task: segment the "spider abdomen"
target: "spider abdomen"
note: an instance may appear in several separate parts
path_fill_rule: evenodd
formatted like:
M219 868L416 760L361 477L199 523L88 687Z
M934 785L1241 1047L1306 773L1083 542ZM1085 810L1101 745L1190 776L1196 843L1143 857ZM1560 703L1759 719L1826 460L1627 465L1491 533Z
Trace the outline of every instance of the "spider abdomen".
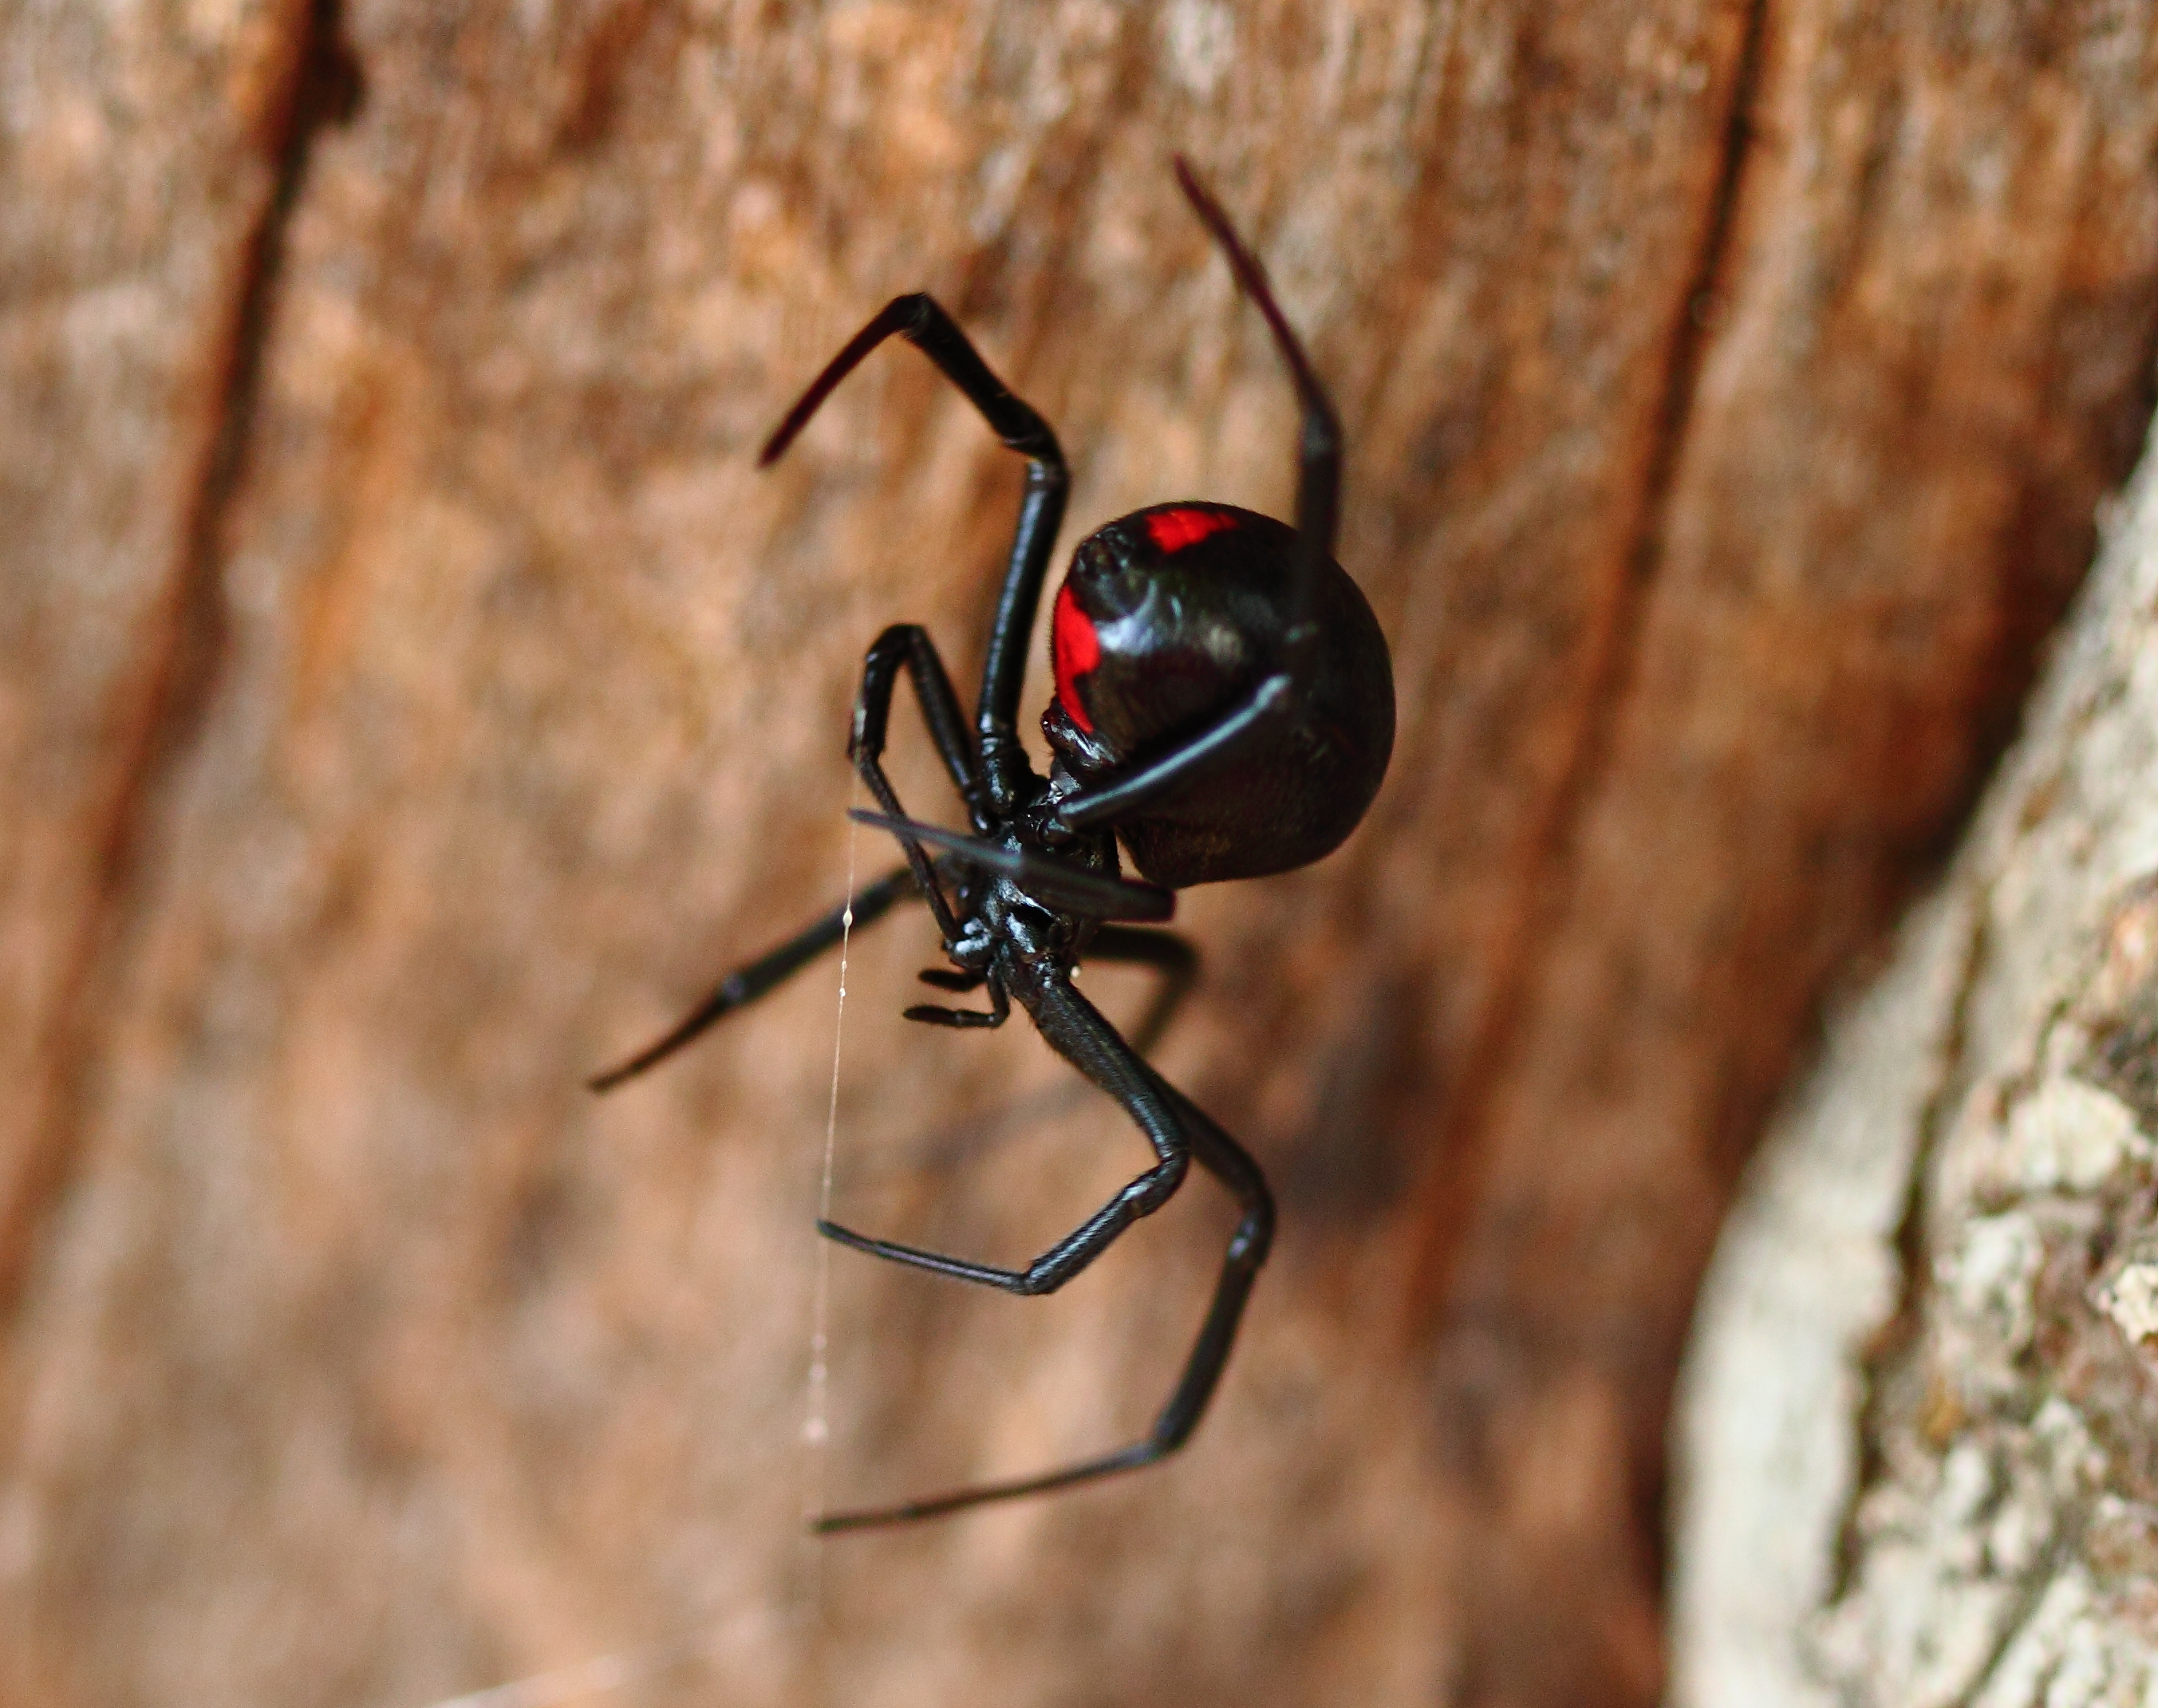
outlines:
M1293 595L1295 530L1273 519L1225 504L1185 503L1151 507L1109 524L1082 543L1055 603L1051 640L1056 694L1042 722L1050 744L1082 786L1102 785L1207 727L1281 666ZM1355 581L1329 560L1310 613L1318 635L1316 662L1308 688L1290 710L1225 765L1116 827L1139 873L1171 889L1292 869L1329 853L1355 828L1377 790L1391 751L1395 714L1389 653L1377 622Z

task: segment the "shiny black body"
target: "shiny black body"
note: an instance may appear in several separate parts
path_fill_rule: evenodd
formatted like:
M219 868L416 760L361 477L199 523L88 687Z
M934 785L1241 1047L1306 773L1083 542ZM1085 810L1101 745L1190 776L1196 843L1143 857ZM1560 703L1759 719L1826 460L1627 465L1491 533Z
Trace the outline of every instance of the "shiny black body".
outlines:
M1062 672L1042 726L1055 753L1082 787L1105 782L1199 731L1269 675L1284 649L1297 563L1297 531L1270 518L1226 505L1186 503L1152 507L1107 525L1081 544L1058 599L1052 641L1075 616L1092 627L1098 652L1092 668L1066 683ZM1360 822L1384 775L1393 739L1394 704L1387 646L1356 584L1329 557L1322 564L1313 606L1313 672L1284 717L1254 731L1232 762L1116 824L1118 838L1146 880L1171 890L1293 869L1329 854ZM1180 542L1165 550L1155 533Z
M948 315L926 295L897 298L842 349L785 418L763 451L765 464L780 456L834 388L886 337L902 335L932 360L1029 468L972 730L926 629L896 624L869 648L848 751L881 812L854 815L896 836L908 862L853 897L854 922L867 924L913 893L930 906L953 968L921 975L937 988L985 993L987 1009L917 1005L906 1017L954 1029L1002 1025L1016 1000L1052 1046L1119 1104L1150 1144L1154 1162L1069 1235L1021 1269L999 1268L871 1238L826 1222L824 1235L869 1254L1022 1295L1055 1291L1176 1191L1193 1162L1222 1183L1241 1206L1209 1310L1178 1384L1144 1438L1116 1452L1046 1473L817 1521L824 1532L913 1520L1101 1478L1159 1460L1189 1438L1218 1382L1275 1222L1260 1169L1226 1133L1152 1069L1072 984L1080 960L1138 962L1163 972L1171 997L1189 983L1195 957L1178 937L1117 921L1165 921L1179 887L1290 869L1329 853L1355 827L1380 784L1391 746L1395 715L1386 645L1360 593L1333 559L1340 436L1332 408L1264 280L1221 210L1180 158L1179 183L1271 331L1302 405L1295 527L1226 505L1159 504L1108 524L1081 544L1051 615L1055 697L1042 724L1056 756L1048 778L1034 771L1016 733L1026 649L1069 486L1063 456L1048 425L998 380ZM971 823L965 833L909 819L882 768L891 701L902 670ZM729 977L668 1035L592 1082L604 1091L650 1066L838 942L842 909ZM1120 875L1119 838L1146 882Z

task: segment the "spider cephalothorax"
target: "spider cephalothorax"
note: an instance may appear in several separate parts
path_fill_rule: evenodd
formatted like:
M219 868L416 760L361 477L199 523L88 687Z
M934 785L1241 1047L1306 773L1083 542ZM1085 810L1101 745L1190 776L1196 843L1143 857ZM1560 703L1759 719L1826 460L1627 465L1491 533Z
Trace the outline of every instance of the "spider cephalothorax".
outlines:
M1048 425L996 378L947 312L926 294L896 298L838 353L773 432L761 461L778 457L834 387L885 338L902 335L928 356L1030 467L972 729L927 630L908 623L889 627L869 648L848 751L882 812L854 815L896 835L908 864L855 893L851 919L865 925L911 894L930 906L953 966L922 977L947 992L984 991L988 1009L918 1004L907 1018L953 1028L1000 1026L1016 999L1051 1045L1120 1105L1154 1148L1154 1164L1024 1269L1004 1269L865 1236L827 1222L820 1231L851 1248L1021 1295L1055 1291L1176 1191L1193 1161L1223 1183L1242 1208L1207 1316L1178 1384L1144 1439L1057 1471L818 1521L826 1532L910 1520L1097 1478L1160 1459L1189 1438L1216 1385L1273 1230L1274 1210L1260 1169L1230 1136L1154 1070L1072 985L1080 960L1139 962L1164 973L1172 1001L1196 964L1181 938L1119 922L1166 921L1180 887L1288 870L1325 855L1355 828L1380 786L1392 746L1394 705L1386 645L1361 592L1331 557L1339 482L1339 431L1332 408L1264 279L1220 209L1180 158L1179 183L1268 325L1302 410L1295 526L1226 505L1191 500L1154 506L1112 522L1082 541L1052 606L1050 648L1055 694L1041 723L1056 758L1048 778L1034 771L1016 733L1027 646L1069 486L1063 456ZM963 833L909 819L881 766L891 701L902 668L971 823ZM603 1091L648 1067L839 941L843 908L732 974L665 1037L592 1082ZM1145 882L1119 875L1119 839Z

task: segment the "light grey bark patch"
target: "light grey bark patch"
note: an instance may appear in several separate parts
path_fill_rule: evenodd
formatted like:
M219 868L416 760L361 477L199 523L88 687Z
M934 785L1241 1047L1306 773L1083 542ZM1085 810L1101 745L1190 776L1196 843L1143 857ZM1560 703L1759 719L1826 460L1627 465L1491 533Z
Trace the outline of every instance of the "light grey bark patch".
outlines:
M1705 1286L1676 1417L1672 1701L1686 1708L1936 1704L2014 1708L2158 1701L2157 1602L2158 1242L2151 1238L2158 995L2158 479L2147 457L2029 718L1944 885L1905 925L1889 970L1832 1025L1823 1062L1786 1109L1752 1170Z

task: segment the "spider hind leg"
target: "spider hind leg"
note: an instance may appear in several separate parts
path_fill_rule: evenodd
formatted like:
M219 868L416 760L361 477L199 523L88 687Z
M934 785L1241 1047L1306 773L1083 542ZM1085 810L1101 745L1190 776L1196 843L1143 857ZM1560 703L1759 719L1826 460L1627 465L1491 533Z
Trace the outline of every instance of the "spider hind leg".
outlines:
M1187 1157L1225 1185L1243 1212L1227 1246L1208 1310L1175 1385L1144 1437L1115 1451L1032 1476L970 1487L889 1506L827 1514L812 1522L817 1534L831 1535L890 1526L1095 1481L1155 1463L1184 1446L1202 1417L1225 1370L1252 1287L1270 1248L1276 1220L1273 1200L1257 1163L1224 1130L1144 1062L1098 1014L1065 985L1035 992L1030 1004L1045 1038L1121 1103L1164 1154L1159 1176ZM948 1276L1017 1292L1049 1291L1087 1265L1154 1204L1115 1220L1112 1215L1149 1177L1144 1174L1081 1228L1024 1272L1000 1269L870 1239L825 1222L819 1231L853 1248ZM1061 1258L1061 1270L1047 1287L1026 1284L1034 1273ZM1163 1200L1182 1176L1178 1165Z

